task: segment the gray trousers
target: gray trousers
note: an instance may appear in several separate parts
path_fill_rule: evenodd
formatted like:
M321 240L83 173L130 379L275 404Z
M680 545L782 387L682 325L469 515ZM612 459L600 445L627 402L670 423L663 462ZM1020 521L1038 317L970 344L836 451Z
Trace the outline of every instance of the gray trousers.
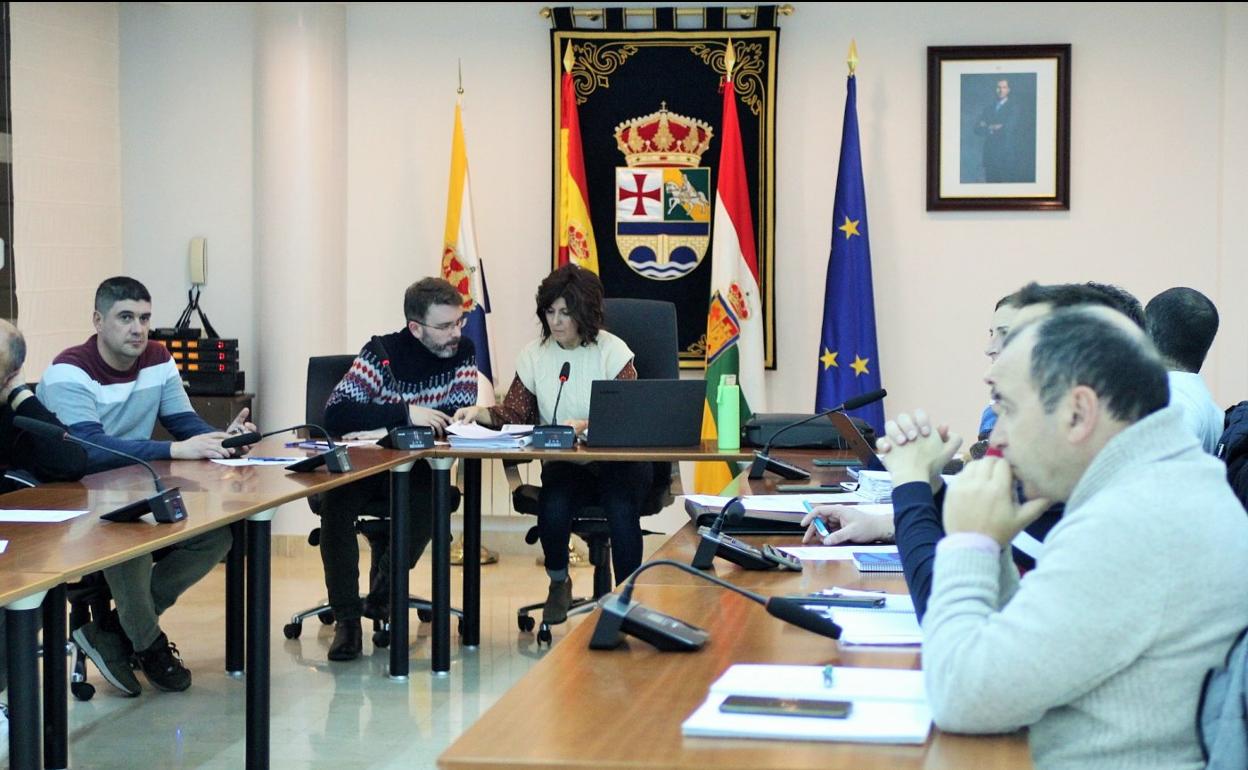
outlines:
M232 545L230 529L224 527L177 544L161 559L155 563L149 553L103 570L117 609L121 626L137 651L148 649L161 635L158 617L175 602L181 594L207 574L221 561Z

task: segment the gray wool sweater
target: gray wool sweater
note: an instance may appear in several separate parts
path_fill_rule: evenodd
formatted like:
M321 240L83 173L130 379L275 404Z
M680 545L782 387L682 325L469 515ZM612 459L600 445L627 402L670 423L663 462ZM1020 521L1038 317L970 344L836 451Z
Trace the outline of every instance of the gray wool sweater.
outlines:
M1044 553L1037 567L1020 582L1006 551L998 558L975 548L940 548L935 561L933 589L924 623L923 667L936 725L953 732L999 733L1030 726L1030 750L1038 768L1202 768L1195 714L1205 671L1222 662L1236 634L1248 624L1248 518L1226 482L1224 465L1202 451L1172 406L1131 425L1107 444L1076 484L1061 522L1046 536Z

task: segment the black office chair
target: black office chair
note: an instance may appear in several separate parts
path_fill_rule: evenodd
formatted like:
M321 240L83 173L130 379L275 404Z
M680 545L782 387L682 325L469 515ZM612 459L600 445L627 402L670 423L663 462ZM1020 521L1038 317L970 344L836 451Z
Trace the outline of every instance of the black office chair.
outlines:
M325 407L331 393L350 368L355 355L329 355L309 358L305 402L305 422L323 426ZM369 583L373 586L378 579L378 566L381 562L381 555L389 548L389 503L384 501L364 506L357 519L356 530L368 541L370 554ZM283 634L288 639L298 639L301 633L303 620L313 617L318 618L322 624L331 625L335 620L332 608L326 602L313 607L294 613L290 622L283 627ZM375 647L384 648L390 644L389 620L374 618L372 640ZM425 623L432 620L432 606L430 600L409 596L408 609L416 609L420 620ZM308 499L309 508L319 515L323 499L322 495L310 495ZM316 527L310 532L308 538L309 545L319 548L320 528ZM459 489L451 488L451 506L453 511L459 504ZM459 618L459 629L462 633L462 610L452 608L451 612Z
M625 298L607 298L604 304L605 328L623 340L634 353L634 363L639 379L678 379L679 373L676 310L672 303L652 300ZM571 532L586 543L590 562L594 569L592 596L573 599L569 615L591 611L601 597L612 590L609 528L602 509L595 507L587 507L576 513ZM679 483L678 467L669 462L655 462L652 480L639 515L655 515L674 500L672 486ZM503 463L512 492L513 509L518 512L537 516L540 486L521 483L515 463ZM517 624L520 632L531 632L536 624L530 613L543 607L543 602L521 607L517 613ZM543 621L537 635L538 644L550 644L553 639L549 625ZM539 540L539 528L535 525L526 532L525 542L533 544ZM643 535L660 534L643 529ZM628 576L617 575L616 581Z

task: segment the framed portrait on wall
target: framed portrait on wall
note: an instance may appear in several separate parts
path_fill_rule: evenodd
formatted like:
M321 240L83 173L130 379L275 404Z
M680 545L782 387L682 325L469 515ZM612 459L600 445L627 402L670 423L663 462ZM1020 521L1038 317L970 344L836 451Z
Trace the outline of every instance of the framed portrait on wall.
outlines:
M1069 210L1071 45L1067 44L1002 46L950 46L928 47L927 210Z

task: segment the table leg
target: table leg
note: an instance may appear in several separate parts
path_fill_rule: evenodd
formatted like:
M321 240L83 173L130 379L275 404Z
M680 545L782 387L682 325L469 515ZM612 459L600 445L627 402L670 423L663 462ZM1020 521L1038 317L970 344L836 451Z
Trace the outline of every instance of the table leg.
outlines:
M409 673L409 624L408 601L409 570L408 561L411 507L410 494L410 472L415 462L409 462L391 469L390 474L391 499L390 536L390 679L397 681L406 681Z
M40 592L16 601L5 607L8 636L6 653L9 672L9 766L14 770L39 770L41 762L39 689L36 634L37 614L46 592Z
M465 647L475 648L479 645L480 627L480 562L481 520L481 488L482 472L480 459L464 459L463 464L464 479L463 586L463 625L462 642Z
M68 767L68 681L66 648L67 644L67 590L64 583L49 590L43 604L43 658L44 766L46 770L61 770Z
M244 674L245 594L245 572L246 530L244 521L239 521L230 525L233 543L226 557L226 612L225 669L228 676L240 677Z
M432 615L431 654L432 672L434 676L448 676L450 668L450 490L450 473L454 460L450 458L435 458L428 460L433 469L433 504L434 516L432 526ZM465 550L465 563L479 559L479 541L476 550Z
M271 572L270 549L271 521L276 509L269 509L248 518L246 522L246 632L246 767L250 770L267 770L270 764L270 667L270 584Z

